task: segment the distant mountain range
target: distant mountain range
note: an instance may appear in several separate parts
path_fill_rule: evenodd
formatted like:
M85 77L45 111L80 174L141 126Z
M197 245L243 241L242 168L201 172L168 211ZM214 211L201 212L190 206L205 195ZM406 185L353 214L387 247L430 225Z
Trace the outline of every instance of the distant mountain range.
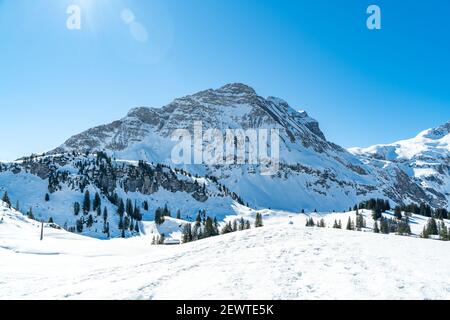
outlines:
M82 201L82 192L86 189L100 193L111 212L116 211L116 207L110 200L112 194L117 193L124 198L131 198L136 203L150 202L150 209L143 219L152 219L152 210L166 204L174 211L180 209L185 216L194 216L198 210L204 209L220 218L233 212L232 205L235 200L254 208L268 208L298 212L302 210L343 210L363 200L375 197L389 199L392 204L425 202L434 207L449 207L450 193L450 123L421 133L416 138L388 145L381 145L365 149L355 148L347 150L327 140L318 123L305 112L296 110L282 99L272 97L262 98L250 87L243 84L235 83L180 98L161 108L134 108L123 118L112 123L90 129L69 139L59 147L45 155L0 165L0 188L8 191L13 199L19 201L24 208L33 207L41 216L57 218L63 212L72 212L73 201ZM224 133L228 129L277 129L280 137L280 165L275 175L261 175L262 164L195 165L175 164L171 161L171 151L177 142L170 138L174 130L185 129L192 133L195 121L201 121L205 129L217 129ZM74 218L65 213L58 223L74 224ZM44 193L50 193L50 201L44 201ZM98 160L97 152L107 155Z

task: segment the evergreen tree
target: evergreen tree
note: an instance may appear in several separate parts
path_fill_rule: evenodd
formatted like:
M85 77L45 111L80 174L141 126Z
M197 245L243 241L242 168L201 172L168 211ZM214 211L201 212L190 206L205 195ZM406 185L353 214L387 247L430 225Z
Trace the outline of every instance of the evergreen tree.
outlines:
M361 231L361 229L366 227L366 222L362 214L357 214L356 217L356 229L359 231Z
M235 220L237 219L233 220L232 229L233 232L236 232L238 230L237 225L237 220Z
M166 217L171 217L171 213L169 209L168 208L167 204L165 204L165 206L163 210L163 215L164 217L168 216Z
M139 223L140 222L136 221L134 229L136 233L140 233Z
M374 226L373 232L374 230L374 233L380 233L379 226L378 228L378 223L376 220Z
M79 215L80 211L80 203L76 202L74 204L74 215L77 216Z
M373 220L377 221L378 220L382 218L382 210L378 207L374 209L372 214Z
M241 217L239 221L239 231L241 231L245 229L245 221L243 217Z
M407 221L403 221L398 222L397 227L397 234L402 235L409 235L411 234L411 230L409 224L408 225Z
M163 213L163 210L161 208L157 208L155 212L155 223L159 225L163 224L165 220Z
M118 228L119 230L123 230L124 228L124 224L123 219L121 216L119 219Z
M307 218L306 226L309 227L313 227L315 226L315 222L314 222L313 218L309 218L308 220Z
M93 224L94 220L93 222L93 216L90 214L89 216L86 224L87 228L91 228Z
M448 228L446 226L443 220L442 222L441 220L439 234L440 240L447 241L449 240Z
M96 213L98 217L102 215L101 207L99 205L96 210Z
M108 218L108 212L106 207L104 207L103 213L103 217L104 223L106 223Z
M326 226L324 219L321 219L319 223L319 227L323 228L327 227Z
M144 201L143 206L145 211L148 211L149 209L148 201Z
M218 222L217 217L214 217L213 223L215 228L216 228L217 232L219 227L219 226Z
M97 209L101 207L101 200L100 195L96 192L94 197L93 206L93 211L97 211Z
M107 235L109 239L109 224L108 222L104 222L103 231L103 233Z
M126 212L128 216L131 216L132 215L134 211L133 208L133 204L131 200L132 199L127 199L126 202Z
M427 226L424 226L423 230L421 234L421 237L425 239L428 239L429 237Z
M390 232L389 224L387 219L383 218L382 218L380 222L380 232L384 234L389 234Z
M121 200L120 198L117 212L121 218L122 218L125 212L125 206L122 198Z
M34 220L34 217L33 212L31 206L29 210L27 213L27 217L30 219Z
M334 220L333 228L335 229L339 229L339 226L337 220Z
M45 200L46 202L50 201L50 197L48 193L46 193L45 196Z
M48 221L49 224L53 224L54 222L53 218L51 216Z
M251 229L251 226L250 221L246 220L245 228L246 230Z
M136 204L134 207L133 218L138 221L142 221L142 215L140 209Z
M402 218L401 208L398 205L396 208L395 206L394 214L395 218L399 220L403 219Z
M177 210L176 219L179 219L180 221L181 217L181 212L179 209Z
M353 225L353 223L350 217L349 216L346 228L346 230L354 230Z
M11 201L8 195L8 192L6 191L5 190L2 200L10 209L11 205Z
M131 221L129 216L125 216L124 221L124 229L127 230L130 228Z
M263 227L263 219L261 214L259 213L257 213L256 216L255 222L255 226L256 228Z
M209 217L207 217L205 224L204 236L207 237L209 237L216 236L218 233L214 225L213 219L212 219Z
M435 219L434 218L430 218L427 223L427 227L426 225L428 235L439 235L438 227Z
M191 224L189 223L184 225L182 233L182 237L183 243L187 243L193 241L192 231Z
M162 233L159 238L158 244L163 245L165 241L165 235L166 234Z
M91 205L90 194L88 190L86 190L84 196L83 207L83 211L86 215L91 209Z
M201 217L200 211L199 211L196 218L196 225L199 226L200 226L202 220Z
M82 233L83 232L83 228L84 226L83 221L82 219L78 219L76 222L76 229L78 233Z
M225 224L221 231L221 234L225 234L233 232L233 228L232 227L231 222L229 222Z

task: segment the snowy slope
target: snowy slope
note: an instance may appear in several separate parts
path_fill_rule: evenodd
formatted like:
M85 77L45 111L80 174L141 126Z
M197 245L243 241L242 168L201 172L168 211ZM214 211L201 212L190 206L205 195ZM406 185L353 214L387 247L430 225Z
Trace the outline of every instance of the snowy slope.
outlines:
M185 173L167 168L159 168L148 163L144 167L135 162L114 160L109 162L94 155L72 155L65 155L38 157L32 160L28 159L11 164L0 164L0 195L7 191L13 206L18 208L22 213L27 213L31 208L35 219L47 222L51 217L55 223L68 230L75 227L77 220L82 219L86 222L89 215L93 215L93 225L89 229L86 223L81 234L102 239L109 238L104 231L103 209L108 211L109 234L111 238L120 237L118 208L117 204L112 203L111 195L115 193L125 201L129 198L133 204L140 208L143 219L138 223L141 234L152 225L156 208L167 206L174 217L179 209L182 219L192 221L200 210L205 210L209 216L221 219L227 215L235 213L232 207L236 198L215 182L203 177L186 176ZM92 205L95 192L101 196L101 216L92 210L84 216L82 212L78 215L74 215L74 202L83 203L85 190L90 192ZM139 232L126 231L125 236L138 236ZM148 211L143 208L144 201L148 202ZM45 193L49 193L49 201L45 201Z
M304 216L285 212L265 211L266 225L262 228L248 230L177 246L150 246L148 237L104 241L73 235L63 231L46 228L44 240L39 242L39 229L34 222L24 219L16 212L0 208L0 262L0 299L7 299L363 299L450 299L450 273L447 266L450 258L449 242L332 229L308 228L304 226ZM242 212L246 216L252 212Z
M361 158L361 160L369 164L386 168L393 166L400 168L410 177L416 180L423 190L427 192L431 199L430 200L437 206L446 207L450 207L450 122L436 128L425 130L412 139L404 140L385 145L377 145L366 148L351 148L349 151Z

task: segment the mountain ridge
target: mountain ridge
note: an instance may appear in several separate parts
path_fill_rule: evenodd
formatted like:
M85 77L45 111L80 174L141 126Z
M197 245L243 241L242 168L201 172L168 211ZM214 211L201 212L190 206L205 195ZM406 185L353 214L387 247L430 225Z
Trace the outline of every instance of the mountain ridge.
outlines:
M278 209L300 210L303 206L311 209L316 206L331 210L335 207L345 207L368 196L385 197L396 203L411 202L433 202L436 194L428 192L399 166L392 163L387 169L370 162L363 156L327 140L321 129L318 121L310 117L306 111L295 110L283 99L270 96L266 98L259 96L255 90L249 86L241 83L231 83L216 89L209 89L175 99L167 105L161 108L140 107L131 109L124 118L106 125L93 128L71 138L52 152L86 151L105 151L118 158L132 160L140 160L171 165L170 152L174 145L169 139L170 133L177 129L186 129L192 132L194 121L202 121L204 129L216 128L222 131L229 129L260 129L275 128L280 130L281 146L280 152L281 172L270 180L265 180L250 173L259 170L258 166L223 166L219 169L209 166L198 166L182 167L195 174L216 176L232 190L258 207L272 207L274 202ZM284 188L292 188L299 191L297 195L292 191L286 193ZM262 190L261 197L249 189ZM442 205L442 195L434 205ZM283 196L287 199L285 204L280 203ZM333 193L332 200L328 196L331 189ZM340 193L334 189L343 189Z

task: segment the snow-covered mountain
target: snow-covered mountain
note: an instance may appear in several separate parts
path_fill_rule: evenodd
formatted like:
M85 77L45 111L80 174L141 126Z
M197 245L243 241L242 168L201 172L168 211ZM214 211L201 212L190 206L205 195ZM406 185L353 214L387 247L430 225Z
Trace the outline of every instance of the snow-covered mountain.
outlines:
M433 200L433 203L443 207L448 206L450 202L450 122L433 129L426 130L420 133L414 138L384 145L377 145L366 148L353 148L349 151L360 157L366 163L371 165L385 168L394 166L402 169L404 173L417 183Z
M378 146L368 150L354 149L350 152L327 140L318 123L304 111L297 111L279 98L262 98L251 88L242 84L230 84L215 90L208 90L175 100L163 108L134 108L121 120L91 129L67 140L64 144L47 154L23 158L13 163L0 163L0 192L8 191L13 205L25 213L31 209L35 218L47 221L51 218L59 225L72 229L82 220L84 224L83 234L100 238L120 236L118 209L118 198L129 201L142 212L142 220L127 214L136 227L125 236L143 233L147 222L153 220L155 208L167 206L174 216L178 210L183 219L192 221L200 210L220 220L226 216L235 214L234 206L238 203L257 209L269 208L297 212L301 210L340 211L368 198L383 198L391 200L391 205L414 202L424 202L434 207L449 207L449 125L422 133L415 139L388 146ZM192 132L195 121L201 121L204 130L212 128L224 132L228 129L278 129L280 139L280 155L279 170L273 175L263 175L264 164L181 165L172 163L171 152L177 141L172 141L171 136L175 130L184 129ZM99 193L102 213L94 210L78 215L74 214L74 203L83 203L86 190L90 192L91 200ZM109 225L109 232L105 232L105 220ZM109 212L106 220L103 214L105 208Z
M249 86L234 83L226 85L216 90L211 89L178 99L163 108L139 108L131 110L126 117L115 122L88 130L71 138L52 153L82 152L86 150L102 150L119 159L142 160L174 166L171 160L171 150L177 142L171 141L170 136L176 129L186 129L192 132L194 121L202 121L204 129L215 128L223 132L227 129L278 129L280 134L280 169L274 177L261 175L261 165L229 165L201 166L197 165L183 166L187 171L203 176L207 175L215 177L253 207L266 207L296 211L303 209L310 210L341 210L361 200L371 197L382 197L390 199L395 203L410 202L430 202L434 206L433 198L400 169L395 166L386 169L363 162L357 157L326 139L317 122L304 111L297 111L281 99L272 97L264 98L260 96Z

